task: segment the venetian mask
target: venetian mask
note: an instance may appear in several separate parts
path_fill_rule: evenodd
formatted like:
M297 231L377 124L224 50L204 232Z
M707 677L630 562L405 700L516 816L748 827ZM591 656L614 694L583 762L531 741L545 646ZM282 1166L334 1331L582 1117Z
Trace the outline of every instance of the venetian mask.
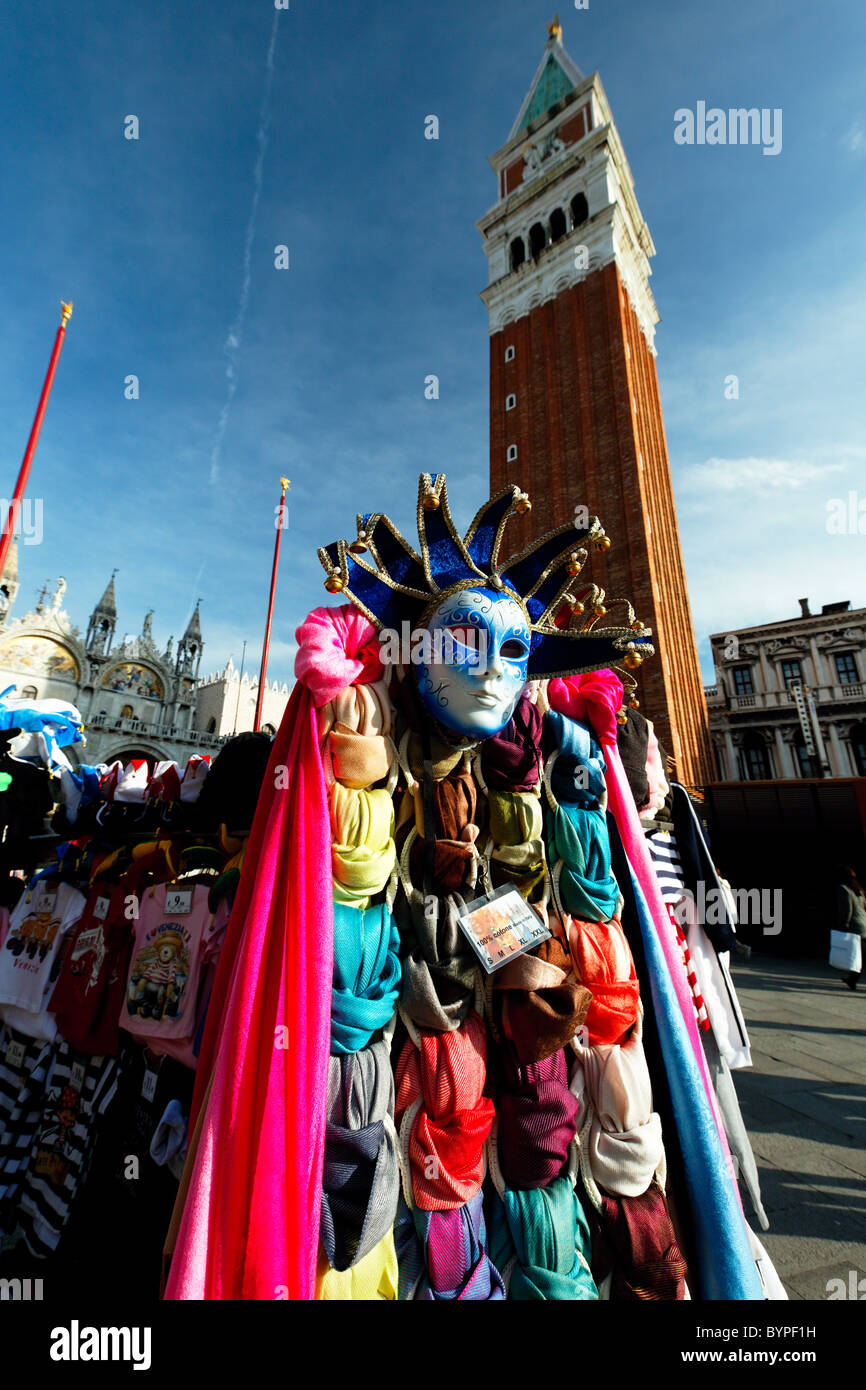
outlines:
M494 735L508 723L525 688L530 647L530 630L523 608L512 598L493 589L479 586L460 590L444 599L434 612L426 628L429 639L421 653L422 661L414 667L420 697L427 711L445 728L464 736L478 738Z

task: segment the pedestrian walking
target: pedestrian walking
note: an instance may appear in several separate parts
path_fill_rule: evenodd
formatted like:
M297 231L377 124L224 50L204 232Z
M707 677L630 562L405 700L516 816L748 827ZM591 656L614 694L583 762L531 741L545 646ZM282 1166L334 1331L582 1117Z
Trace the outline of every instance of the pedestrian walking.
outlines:
M866 894L855 871L848 864L840 867L836 898L837 919L835 931L845 934L848 940L840 943L847 952L851 966L842 977L845 984L852 990L856 990L858 982L863 973L862 964L863 941L866 936Z

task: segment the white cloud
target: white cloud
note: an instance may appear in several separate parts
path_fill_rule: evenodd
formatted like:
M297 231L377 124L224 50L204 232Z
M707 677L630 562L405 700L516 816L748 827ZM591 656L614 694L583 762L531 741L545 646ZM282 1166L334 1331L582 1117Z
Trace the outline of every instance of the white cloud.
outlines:
M851 153L862 156L866 153L866 126L862 120L856 118L842 137L841 144Z
M829 474L844 471L844 465L840 463L819 464L806 461L756 457L732 458L714 457L686 467L679 475L678 488L684 494L732 493L747 489L751 492L770 493L784 489L797 490L817 481Z

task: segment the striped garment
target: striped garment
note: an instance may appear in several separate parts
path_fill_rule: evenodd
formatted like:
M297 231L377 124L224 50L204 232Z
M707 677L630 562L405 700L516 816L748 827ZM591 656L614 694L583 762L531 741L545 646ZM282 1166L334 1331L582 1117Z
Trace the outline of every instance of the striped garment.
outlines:
M671 831L657 829L647 833L646 838L662 898L675 931L683 956L684 967L692 994L698 1023L703 1032L710 1028L710 1021L679 916L677 907L687 895L691 898L691 894L684 884L681 860L675 837Z
M149 963L141 973L141 978L159 985L167 985L173 981L178 964L173 957L166 961L158 958Z
M65 1041L58 1046L54 1064L19 1201L18 1223L30 1252L37 1257L46 1257L55 1250L77 1193L89 1170L95 1136L96 1120L109 1106L117 1091L118 1066L117 1057L91 1056L75 1052Z
M652 831L645 836L652 859L662 898L665 903L675 903L681 899L685 891L681 861L675 838L671 832L657 829Z
M8 1025L0 1024L0 1240L4 1243L13 1236L16 1225L16 1213L21 1185L27 1171L34 1139L42 1118L46 1090L53 1067L56 1049L54 1044L19 1033Z

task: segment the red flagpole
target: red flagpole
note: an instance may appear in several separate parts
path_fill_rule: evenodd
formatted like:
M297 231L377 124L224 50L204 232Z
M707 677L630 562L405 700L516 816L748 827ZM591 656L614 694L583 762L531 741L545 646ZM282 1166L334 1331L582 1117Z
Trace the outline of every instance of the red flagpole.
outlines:
M268 609L262 655L253 731L258 732L260 728L268 658L281 537L283 529L285 495L290 484L287 478L281 477L281 495L277 518L277 524L272 571Z
M72 313L73 304L61 302L61 322L58 328L50 361L16 485L15 492L7 515L3 520L2 534L0 534L0 576L2 576L14 532L16 528L21 503L26 487L56 369L66 330L66 325Z

